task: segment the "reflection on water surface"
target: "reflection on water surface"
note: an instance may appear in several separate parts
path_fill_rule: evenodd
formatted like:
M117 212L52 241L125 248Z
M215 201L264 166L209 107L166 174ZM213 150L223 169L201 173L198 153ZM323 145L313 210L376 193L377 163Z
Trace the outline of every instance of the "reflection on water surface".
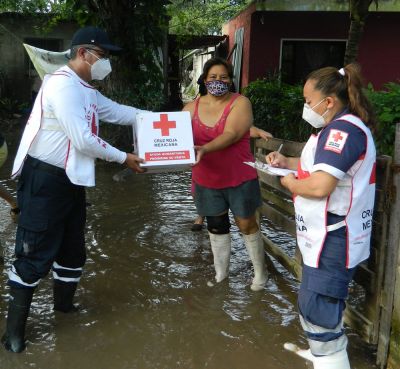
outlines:
M269 262L270 276L265 291L258 293L250 291L251 265L236 227L232 227L233 246L229 281L213 288L207 287L206 282L213 278L212 256L206 231L194 233L189 230L196 213L190 194L190 173L178 173L155 175L133 175L123 182L114 182L111 177L121 168L102 164L97 167L97 187L88 191L87 243L88 259L76 300L81 306L81 313L65 315L52 312L51 277L42 281L35 295L27 328L28 350L20 355L10 354L0 349L0 369L36 368L41 369L176 369L246 369L253 368L276 369L307 369L305 362L284 351L282 346L284 342L291 341L304 346L295 306L297 282L275 262ZM7 303L6 270L11 261L15 228L9 221L7 208L1 202L0 211L0 227L5 263L1 276L0 329L4 329ZM351 361L354 369L372 368L369 350L360 341L356 335L350 334ZM293 248L295 244L290 236L277 234L278 230L266 222L262 229L284 247ZM11 189L16 185L7 179L0 181ZM2 169L1 178L5 178L6 172Z

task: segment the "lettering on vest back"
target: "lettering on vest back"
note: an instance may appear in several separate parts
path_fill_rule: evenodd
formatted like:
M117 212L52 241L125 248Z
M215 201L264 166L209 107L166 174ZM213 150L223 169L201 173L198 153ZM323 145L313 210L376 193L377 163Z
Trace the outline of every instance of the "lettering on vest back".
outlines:
M295 215L296 226L298 231L303 232L307 232L307 228L304 224L304 219L302 215L298 214Z
M362 224L363 230L366 230L372 227L372 223L373 209L367 209L362 212L362 219L370 218L364 222L363 220Z

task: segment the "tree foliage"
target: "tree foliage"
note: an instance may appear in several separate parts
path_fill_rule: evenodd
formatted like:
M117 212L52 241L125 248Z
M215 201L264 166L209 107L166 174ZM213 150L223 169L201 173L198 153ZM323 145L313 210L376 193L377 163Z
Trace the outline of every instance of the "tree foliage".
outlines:
M0 3L0 12L7 12L30 13L53 13L61 11L65 11L65 1L61 1L53 0L55 1L41 0L2 0Z
M48 15L47 26L53 26L64 20L75 20L80 26L89 25L95 25L106 29L112 41L122 47L124 51L119 57L112 60L113 72L107 82L103 87L110 94L121 101L144 108L156 109L161 105L163 97L163 75L160 57L161 50L168 31L168 20L166 7L168 0L75 0L1 0L0 5L0 12L16 12L34 15L40 13Z
M171 17L169 30L171 34L190 35L213 35L221 34L221 29L223 24L236 15L248 5L252 0L173 0L168 7L168 13Z
M159 107L162 100L162 88L163 76L160 55L164 40L167 34L168 24L166 9L167 0L149 0L145 1L135 0L66 0L67 7L72 10L76 20L82 25L95 24L105 28L114 42L123 47L124 51L119 57L113 60L113 72L109 81L108 87L114 98L142 107L155 109Z
M258 127L271 132L274 136L282 139L298 141L306 141L312 132L312 127L301 118L304 102L302 90L302 86L298 85L289 85L282 82L278 76L274 76L263 80L257 80L252 82L243 90L243 94L248 97L252 104L254 119L254 124Z

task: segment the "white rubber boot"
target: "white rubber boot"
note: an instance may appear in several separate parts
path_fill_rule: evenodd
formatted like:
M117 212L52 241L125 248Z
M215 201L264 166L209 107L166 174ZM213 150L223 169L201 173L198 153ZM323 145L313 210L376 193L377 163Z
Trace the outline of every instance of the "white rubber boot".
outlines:
M265 260L265 254L262 240L260 231L259 230L255 233L250 235L243 235L245 243L246 248L252 262L254 270L254 277L250 288L254 291L259 291L263 289L267 280L268 274L266 269Z
M231 238L230 234L214 234L209 232L211 247L213 254L215 271L216 271L215 279L217 283L222 281L228 276L230 260L231 248Z
M314 369L351 369L348 357L347 352L346 350L342 350L331 355L323 356L320 357L314 356L313 363L314 365Z
M287 342L284 344L284 348L287 350L292 352L306 360L313 362L314 358L315 358L312 354L310 350L311 349L303 350L305 349L301 349L296 345L292 343Z
M346 350L342 350L331 355L321 356L315 356L311 353L310 349L306 350L300 349L297 345L288 342L283 345L285 349L294 353L302 358L312 362L314 369L351 369L348 357Z

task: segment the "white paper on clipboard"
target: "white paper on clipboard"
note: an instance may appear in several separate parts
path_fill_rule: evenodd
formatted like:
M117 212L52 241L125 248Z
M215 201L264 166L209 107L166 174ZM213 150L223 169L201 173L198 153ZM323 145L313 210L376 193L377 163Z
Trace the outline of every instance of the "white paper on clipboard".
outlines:
M273 176L285 176L291 173L295 175L297 178L297 171L288 169L274 167L260 161L255 161L257 162L243 162L246 164L256 169Z

